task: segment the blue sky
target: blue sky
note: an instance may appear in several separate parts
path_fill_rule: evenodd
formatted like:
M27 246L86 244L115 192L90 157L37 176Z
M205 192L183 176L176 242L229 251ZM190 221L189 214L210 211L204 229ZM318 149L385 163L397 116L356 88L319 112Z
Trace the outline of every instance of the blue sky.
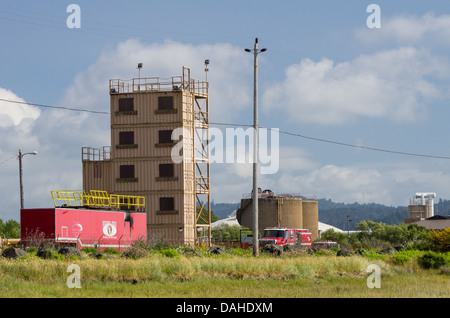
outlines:
M5 1L0 4L0 98L30 103L109 111L108 80L112 78L128 79L137 76L136 64L143 62L142 76L179 76L183 65L190 66L194 77L204 79L204 59L211 59L209 69L211 122L252 124L253 59L243 48L252 48L256 36L260 46L269 49L259 56L259 87L260 125L296 134L354 145L435 156L450 157L448 134L450 67L450 6L447 1L229 1ZM415 192L436 192L438 198L450 199L450 160L367 150L293 136L280 133L280 167L276 174L260 176L260 187L280 193L299 193L342 202L373 202L396 206L406 205ZM19 218L18 149L28 152L38 150L38 156L24 156L25 207L52 207L50 190L81 188L81 146L99 147L110 144L108 115L80 113L0 101L0 200L0 219ZM216 164L212 165L212 199L216 202L239 202L243 194L251 191L251 164ZM379 4L382 28L368 29L366 22L370 14L365 10L369 4ZM81 28L67 28L68 7L73 2L81 8Z

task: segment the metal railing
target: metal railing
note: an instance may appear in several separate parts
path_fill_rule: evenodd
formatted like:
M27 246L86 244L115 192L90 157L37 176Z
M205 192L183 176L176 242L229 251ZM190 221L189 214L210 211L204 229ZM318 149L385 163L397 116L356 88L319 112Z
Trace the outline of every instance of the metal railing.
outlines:
M111 159L110 155L111 151L111 147L109 146L105 146L100 148L82 147L82 161L98 161L109 160Z
M208 82L194 79L184 79L183 76L176 76L166 79L162 79L158 77L138 78L134 78L129 80L111 79L109 82L109 89L111 94L144 92L159 91L187 91L202 95L207 95L208 91Z
M68 207L99 207L111 209L134 209L138 211L145 209L145 197L143 196L120 195L116 194L110 194L106 191L100 190L91 190L88 192L81 190L61 190L57 191L51 191L52 197L55 207L61 206Z
M317 200L317 197L312 195L304 195L297 193L277 193L266 191L259 191L258 193L258 197L261 198L284 198L282 197L289 198L301 198L305 200ZM242 198L246 199L247 198L251 198L253 197L252 193L244 193L243 195L242 193Z

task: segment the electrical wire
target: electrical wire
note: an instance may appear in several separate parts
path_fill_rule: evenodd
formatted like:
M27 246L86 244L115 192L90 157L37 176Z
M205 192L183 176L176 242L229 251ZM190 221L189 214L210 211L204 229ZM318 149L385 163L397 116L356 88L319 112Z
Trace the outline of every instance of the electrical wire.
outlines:
M343 146L374 151L390 153L402 155L422 157L428 158L443 159L450 160L450 157L424 154L407 152L391 150L380 148L371 147L340 142L327 139L320 138L308 136L296 133L286 131L278 130L279 133L296 137L327 143ZM253 127L253 125L240 124L220 123L209 123L213 125L236 126L240 126ZM259 128L264 128L271 131L275 128L270 128L259 126Z
M366 146L358 145L336 141L333 140L315 137L305 135L286 131L278 130L279 133L295 137L326 143L355 148L373 151L389 153L401 155L421 157L427 158L442 159L450 160L450 157L446 156L442 156L426 154L406 152ZM99 114L110 115L110 112L102 111L98 111L86 109L47 105L34 103L22 102L0 98L0 101L22 104L30 105L40 107L59 109L69 111L85 112L90 113ZM234 123L230 123L210 122L211 125L224 126L252 127L254 126L249 124ZM269 130L273 130L273 128L259 126L259 128L264 128ZM146 117L139 117L144 119L148 117Z
M7 159L6 159L1 162L0 163L1 164L3 164L10 160L11 160L18 157L17 155L11 157Z
M84 112L100 114L111 114L108 112L99 111L84 109L74 108L58 106L55 106L40 104L25 102L16 101L7 99L0 98L0 101L8 102L13 103L22 104L40 107L49 108L66 110L73 111Z

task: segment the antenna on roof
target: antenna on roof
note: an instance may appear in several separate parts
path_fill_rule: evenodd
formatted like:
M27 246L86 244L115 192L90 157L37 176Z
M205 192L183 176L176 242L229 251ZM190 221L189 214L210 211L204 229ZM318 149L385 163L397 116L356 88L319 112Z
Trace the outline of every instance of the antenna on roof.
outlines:
M206 83L207 81L207 72L209 71L208 66L210 62L209 58L208 60L207 58L204 63L205 63L205 67L206 79Z

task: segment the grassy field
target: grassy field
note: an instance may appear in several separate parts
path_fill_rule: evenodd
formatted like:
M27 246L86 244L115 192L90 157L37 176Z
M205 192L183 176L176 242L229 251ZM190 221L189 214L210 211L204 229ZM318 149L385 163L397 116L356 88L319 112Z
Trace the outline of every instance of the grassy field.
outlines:
M448 267L437 269L424 269L419 267L414 257L400 264L396 262L393 256L381 257L352 256L340 257L332 255L284 254L279 257L261 255L256 258L250 255L225 255L187 256L175 253L170 257L159 254L153 254L137 259L128 259L118 256L108 259L94 259L87 257L83 260L51 259L43 259L33 256L17 259L0 258L0 297L31 298L206 298L375 298L448 298L450 294L450 271ZM372 272L367 269L372 263L380 268L380 288L369 288L367 282ZM70 288L75 272L68 270L73 263L79 266L80 288Z

